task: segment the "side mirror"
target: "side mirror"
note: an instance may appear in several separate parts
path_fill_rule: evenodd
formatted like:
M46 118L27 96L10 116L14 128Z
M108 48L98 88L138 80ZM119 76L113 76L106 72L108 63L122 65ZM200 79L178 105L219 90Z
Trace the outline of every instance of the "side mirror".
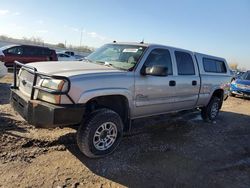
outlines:
M144 66L141 72L142 75L146 75L159 76L167 76L168 74L167 75L168 71L168 69L169 68L160 66L154 65L153 66L145 67Z

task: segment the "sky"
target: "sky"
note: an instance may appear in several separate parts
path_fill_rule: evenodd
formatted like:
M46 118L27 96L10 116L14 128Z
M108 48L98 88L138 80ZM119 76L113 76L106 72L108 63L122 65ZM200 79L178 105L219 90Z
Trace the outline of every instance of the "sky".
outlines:
M139 42L143 40L147 43L155 43L182 48L190 50L226 58L229 63L238 63L240 67L244 67L250 70L250 0L209 0L205 1L197 0L136 0L52 0L0 0L0 35L5 35L16 38L31 37L39 37L48 43L66 43L66 45L85 45L93 47L99 47L114 40L124 42Z

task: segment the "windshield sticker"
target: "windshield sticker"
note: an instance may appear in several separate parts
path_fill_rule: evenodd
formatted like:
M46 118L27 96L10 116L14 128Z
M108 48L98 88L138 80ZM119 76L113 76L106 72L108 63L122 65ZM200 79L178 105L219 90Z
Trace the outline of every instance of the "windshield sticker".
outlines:
M129 49L124 49L123 52L130 52L135 53L139 50L134 48L133 49L131 48Z

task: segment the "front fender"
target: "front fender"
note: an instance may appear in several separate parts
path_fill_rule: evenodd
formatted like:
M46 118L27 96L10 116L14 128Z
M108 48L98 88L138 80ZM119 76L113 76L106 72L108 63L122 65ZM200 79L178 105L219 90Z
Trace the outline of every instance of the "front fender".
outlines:
M86 91L80 95L80 97L78 101L78 103L85 104L90 100L94 98L104 96L117 95L121 95L127 98L129 105L129 107L132 107L132 103L133 99L132 94L128 89L120 88L104 88L106 89L101 88L103 89L95 89Z

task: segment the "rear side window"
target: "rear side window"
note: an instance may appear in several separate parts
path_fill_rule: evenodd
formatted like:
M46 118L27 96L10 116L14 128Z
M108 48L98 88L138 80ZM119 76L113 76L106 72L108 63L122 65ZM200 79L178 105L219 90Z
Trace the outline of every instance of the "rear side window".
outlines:
M25 46L24 49L24 54L28 56L50 56L51 54L51 50L46 48L29 46Z
M250 71L247 72L242 75L242 78L246 80L250 80Z
M39 50L41 51L41 55L49 56L53 53L52 52L50 49L42 48Z
M71 56L74 56L75 55L74 52L69 51L65 51L65 54L67 54Z
M195 75L195 71L194 64L192 57L189 53L179 51L175 51L176 62L177 62L178 75Z
M203 58L203 65L205 72L220 73L225 73L227 72L225 64L223 61L220 61L215 59Z
M49 56L50 54L50 50L45 48L36 47L34 46L35 47L31 46L25 46L24 49L24 54L28 56Z
M38 55L39 52L37 48L33 47L31 47L25 46L24 49L24 54L27 56L38 56L39 54Z

